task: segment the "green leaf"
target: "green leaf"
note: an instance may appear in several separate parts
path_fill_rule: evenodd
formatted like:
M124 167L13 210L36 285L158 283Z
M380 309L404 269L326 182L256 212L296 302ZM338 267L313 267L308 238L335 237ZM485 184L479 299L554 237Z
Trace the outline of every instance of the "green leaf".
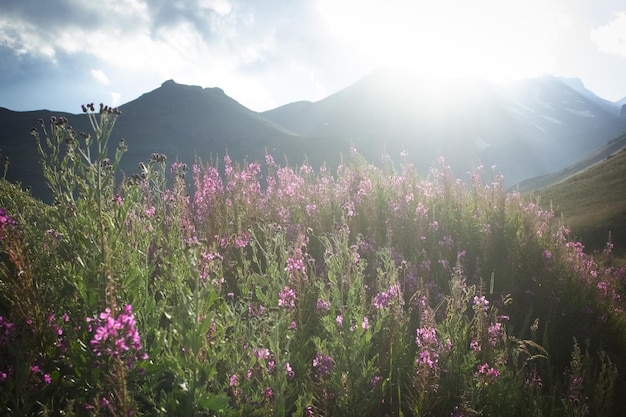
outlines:
M199 398L198 403L199 407L202 408L211 410L215 411L219 411L223 410L227 408L229 404L229 398L225 395L215 395L211 396L207 396Z

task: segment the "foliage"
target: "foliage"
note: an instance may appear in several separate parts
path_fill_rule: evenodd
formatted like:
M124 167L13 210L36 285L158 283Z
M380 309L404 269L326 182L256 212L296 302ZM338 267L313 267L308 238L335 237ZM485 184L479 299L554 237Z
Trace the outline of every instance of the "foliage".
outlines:
M626 347L626 331L622 299L626 271L611 265L610 245L602 256L592 257L539 205L502 190L502 178L493 172L487 182L480 166L465 182L454 178L442 159L426 178L420 178L406 161L397 171L388 162L381 170L363 161L355 150L334 174L323 166L316 172L309 166L281 167L267 154L264 166L256 161L238 167L226 156L222 167L197 163L190 167L176 160L169 167L165 155L153 154L136 175L116 181L115 171L125 149L123 142L111 161L106 148L119 112L103 105L98 114L90 104L84 108L93 126L93 135L75 133L65 118L33 131L39 145L45 174L56 200L54 207L37 204L10 185L2 183L0 226L2 265L0 276L0 403L4 415L172 415L417 416L618 415L622 411L614 396L624 383L617 372Z

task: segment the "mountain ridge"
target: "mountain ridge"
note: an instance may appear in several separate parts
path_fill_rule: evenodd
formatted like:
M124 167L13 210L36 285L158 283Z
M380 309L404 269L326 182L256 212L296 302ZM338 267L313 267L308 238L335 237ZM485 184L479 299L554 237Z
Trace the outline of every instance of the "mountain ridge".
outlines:
M227 151L233 161L262 160L266 151L276 158L286 157L292 165L305 161L314 167L324 164L337 165L353 146L370 162L377 163L385 152L395 160L405 150L420 174L426 174L438 156L444 156L460 178L478 165L497 165L510 185L568 167L626 131L626 118L619 118L620 106L600 98L584 87L580 80L543 76L502 87L483 81L414 78L410 73L385 69L373 73L334 94L316 102L298 101L264 112L254 112L227 95L222 89L184 85L168 79L159 87L119 107L122 112L113 133L112 144L124 137L129 149L121 167L128 176L153 152L166 154L169 159L192 163L198 158L205 160L222 157ZM13 162L6 178L30 185L40 193L42 178L35 175L39 158L29 132L39 117L48 120L53 115L65 115L77 130L89 130L86 115L47 111L15 112L0 108L0 148Z

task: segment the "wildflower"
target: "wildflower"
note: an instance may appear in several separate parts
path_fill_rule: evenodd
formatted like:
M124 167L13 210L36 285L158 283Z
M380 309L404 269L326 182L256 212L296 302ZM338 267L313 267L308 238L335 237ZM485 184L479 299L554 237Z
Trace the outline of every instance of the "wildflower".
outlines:
M388 307L390 301L394 299L401 299L401 294L399 285L395 284L390 286L387 290L379 293L374 297L373 303L375 308L381 310L379 309L384 309Z
M10 227L18 225L17 224L17 223L12 217L8 215L5 208L0 208L0 242L4 239L5 233L4 235L4 230Z
M43 375L43 380L45 384L49 385L52 381L51 376L47 373Z
M415 362L419 364L425 365L429 368L435 368L437 365L439 356L437 352L426 349L419 352L418 357Z
M259 317L263 314L265 310L265 306L261 304L257 305L253 304L249 304L248 307L248 314L252 317Z
M487 385L495 382L495 380L500 376L500 372L497 368L490 367L488 363L481 364L483 365L478 365L477 370L474 375L478 378L481 385Z
M363 330L368 330L369 328L369 320L367 316L364 316L362 322L362 326Z
M250 233L246 231L242 235L235 237L234 247L238 249L246 247L249 243L251 238Z
M502 336L504 332L503 328L502 323L499 322L491 324L488 328L488 340L491 345L495 347Z
M335 365L334 361L331 356L325 355L321 353L317 353L317 354L312 363L314 368L316 368L316 373L319 378L322 378L326 376L331 373Z
M486 296L474 296L473 302L474 304L474 309L476 312L480 312L486 315L488 310L489 302L485 297Z
M375 375L370 381L369 383L372 388L376 388L379 384L382 378L378 375Z
M137 358L142 359L148 358L146 354L141 352L142 347L131 305L125 305L123 312L114 318L110 308L106 308L97 318L86 318L89 325L89 331L95 329L92 340L90 341L91 349L97 357L103 356L118 357L122 355L129 356L129 360L128 367L131 368Z
M542 388L543 385L542 380L538 373L534 370L533 370L529 378L526 379L525 384L526 386L533 387Z
M325 312L329 311L330 307L330 302L324 300L320 298L318 298L316 305L317 310L320 311L325 311Z
M265 360L269 359L270 355L270 353L269 349L265 348L253 348L253 353L258 360L264 359Z
M442 347L442 346L438 339L436 328L432 327L424 327L416 329L416 345L420 348L417 355L416 362L421 372L426 368L430 370L429 372L438 372L438 367L439 351Z
M13 338L15 331L15 325L7 320L2 316L0 316L0 347L6 345Z
M448 247L452 247L454 244L454 240L450 235L446 235L439 241L439 245L441 246Z
M342 326L343 322L343 316L341 315L337 315L336 320L337 324L340 326Z
M296 258L289 257L287 260L287 264L285 270L289 272L290 276L293 276L294 273L298 271L305 273L306 271L306 267L304 263L304 261L301 254L300 253L300 257L296 257Z
M475 352L479 352L481 351L481 347L479 342L475 339L471 339L473 340L470 343L470 349Z
M450 417L464 417L464 416L460 409L458 405L456 405L453 409L450 415Z
M271 400L273 396L273 392L271 388L270 387L266 387L265 392L264 390L264 395L267 399Z
M236 374L232 374L229 379L229 386L232 387L236 385L237 383L237 379L238 379Z
M100 405L102 409L105 409L110 407L110 403L109 400L104 397L102 397L101 400Z
M289 309L295 309L296 292L288 286L285 286L282 291L279 292L279 296L278 305L282 307L286 307Z
M426 347L431 346L437 344L437 340L436 329L432 327L425 327L423 328L418 328L416 331L417 334L416 339L416 343L418 347Z
M290 364L288 361L285 365L285 370L286 374L289 379L293 379L295 377L295 373L290 365Z

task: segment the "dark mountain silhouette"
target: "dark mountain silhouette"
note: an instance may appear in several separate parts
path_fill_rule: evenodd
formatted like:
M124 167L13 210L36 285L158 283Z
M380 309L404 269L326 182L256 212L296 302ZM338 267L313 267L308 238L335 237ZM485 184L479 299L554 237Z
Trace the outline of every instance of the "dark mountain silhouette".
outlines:
M266 150L280 162L285 156L290 163L299 164L306 160L316 167L327 161L331 165L338 163L340 155L348 153L348 147L328 138L313 138L294 134L246 108L228 96L220 88L204 88L178 84L171 80L163 83L160 87L120 107L122 114L117 121L109 144L114 150L120 139L124 137L128 150L122 159L121 168L127 176L136 173L140 162L147 162L153 152L165 154L170 162L177 160L191 165L198 158L205 162L219 161L220 165L226 152L236 162L263 160ZM32 186L33 195L45 199L49 198L42 176L34 138L30 134L31 127L37 126L37 119L49 121L51 116L65 116L76 131L90 131L87 116L83 114L54 113L49 111L15 112L0 108L0 149L12 161L6 178L11 181L20 181L23 186Z
M286 157L290 164L299 164L306 158L315 168L325 162L332 167L354 146L368 160L377 164L384 152L396 160L404 149L420 173L425 174L439 155L443 155L459 177L479 164L487 166L497 165L507 185L566 168L626 131L626 118L620 116L621 105L603 100L585 88L579 80L546 76L519 82L506 87L482 81L456 80L420 77L404 71L383 69L318 102L297 102L263 113L253 112L226 95L221 89L182 85L170 80L158 88L120 107L121 112L110 145L115 148L120 138L125 138L128 149L120 167L128 175L134 174L140 161L146 162L152 153L165 153L170 161L179 160L189 164L200 158L204 161L221 161L226 151L235 162L262 160L266 150L278 161ZM12 160L6 179L32 186L34 196L45 196L38 156L30 130L41 119L64 115L77 131L90 131L85 114L66 114L48 111L16 112L0 108L0 150Z

